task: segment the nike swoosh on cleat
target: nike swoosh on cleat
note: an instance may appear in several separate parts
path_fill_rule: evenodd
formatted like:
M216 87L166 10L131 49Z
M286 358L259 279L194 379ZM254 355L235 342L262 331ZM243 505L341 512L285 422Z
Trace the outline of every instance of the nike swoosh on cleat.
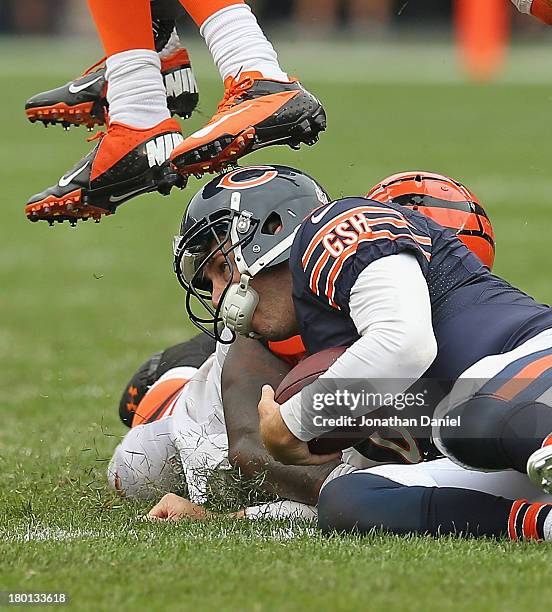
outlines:
M206 126L203 128L190 135L190 138L196 138L194 139L202 138L210 134L213 130L232 117L237 115L247 110L254 105L250 104L245 107L237 110L232 113L225 115L218 120L211 124Z
M101 75L96 78L83 84L77 85L71 83L68 88L70 93L75 94L76 94L86 89L104 77Z
M61 187L65 187L71 183L73 179L77 176L83 171L85 170L89 163L89 161L85 161L87 162L80 168L71 174L67 176L65 176L59 179L58 184Z
M146 191L142 188L135 190L123 195L119 196L114 196L114 195L109 197L109 201L112 203L117 203L122 201L123 200L127 199L132 196L143 192Z

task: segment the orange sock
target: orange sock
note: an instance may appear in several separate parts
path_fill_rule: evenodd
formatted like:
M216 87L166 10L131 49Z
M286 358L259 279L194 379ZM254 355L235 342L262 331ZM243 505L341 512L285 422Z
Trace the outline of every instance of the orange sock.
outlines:
M244 4L244 0L179 0L182 5L198 26L199 27L211 16L220 10L229 6L240 4Z
M142 49L155 50L152 28L152 22L150 0L88 0L89 7L107 56L134 49Z
M545 23L552 26L552 0L533 0L531 8L531 13Z

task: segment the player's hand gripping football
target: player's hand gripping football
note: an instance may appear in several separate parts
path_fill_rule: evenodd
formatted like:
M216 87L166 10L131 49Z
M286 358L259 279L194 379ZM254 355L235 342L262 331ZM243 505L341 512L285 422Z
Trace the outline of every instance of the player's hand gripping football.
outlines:
M263 442L272 457L283 464L294 465L321 465L341 457L341 452L325 455L311 454L308 444L296 438L286 425L280 413L280 405L274 401L274 390L268 385L264 385L258 407L260 422L260 431Z

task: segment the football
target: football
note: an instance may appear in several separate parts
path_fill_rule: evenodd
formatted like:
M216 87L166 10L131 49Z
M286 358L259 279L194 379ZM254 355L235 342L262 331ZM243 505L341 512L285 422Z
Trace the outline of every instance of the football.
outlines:
M347 347L337 347L321 351L306 358L290 371L282 381L275 392L275 401L279 404L283 403L313 382L331 366L345 351ZM361 440L354 438L349 430L347 435L342 429L335 429L321 437L311 440L308 444L310 451L314 454L326 454L349 448L354 444L358 444Z

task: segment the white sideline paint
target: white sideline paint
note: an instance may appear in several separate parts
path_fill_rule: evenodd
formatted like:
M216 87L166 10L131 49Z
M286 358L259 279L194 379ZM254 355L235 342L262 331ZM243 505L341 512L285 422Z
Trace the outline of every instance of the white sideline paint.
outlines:
M0 541L9 543L39 541L65 541L80 540L94 538L103 538L105 535L98 531L74 529L54 528L47 527L45 528L30 528L25 531L21 530L17 530L11 533L6 531L0 531Z

